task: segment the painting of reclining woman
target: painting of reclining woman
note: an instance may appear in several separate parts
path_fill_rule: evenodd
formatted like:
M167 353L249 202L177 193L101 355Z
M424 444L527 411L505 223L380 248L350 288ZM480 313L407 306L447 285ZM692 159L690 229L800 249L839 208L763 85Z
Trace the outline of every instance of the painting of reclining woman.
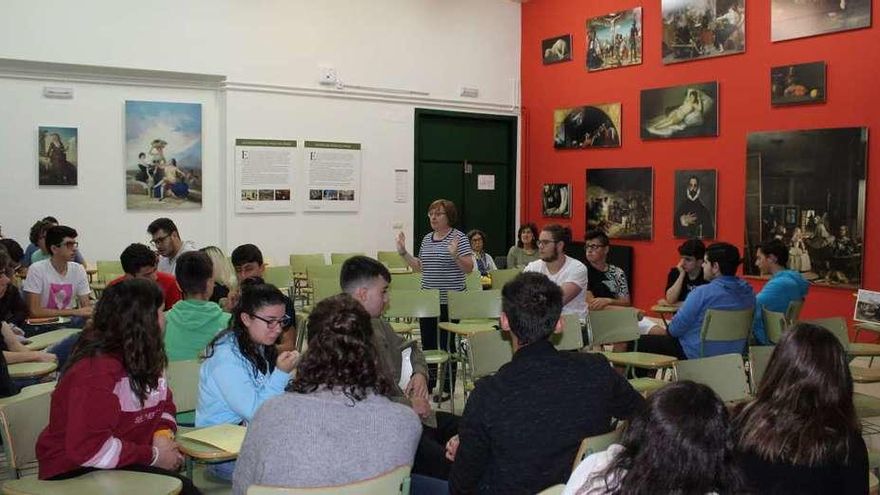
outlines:
M741 53L745 51L745 0L662 0L663 35L662 42L662 57L664 65L698 59Z
M644 90L641 93L640 123L642 139L657 139L704 136L718 136L717 102L718 96L718 87L717 82L702 83L673 87Z
M864 245L867 147L867 128L841 128L751 133L747 138L746 225L746 261L743 268L747 275L758 275L757 269L750 260L759 244L773 238L781 240L789 246L788 268L799 271L811 283L854 289L861 285Z
M621 103L611 103L554 110L554 149L574 149L600 147L621 147L620 127L621 117Z
M192 209L201 207L202 197L201 104L134 101L126 101L126 160L125 164L126 184L126 201L128 209Z

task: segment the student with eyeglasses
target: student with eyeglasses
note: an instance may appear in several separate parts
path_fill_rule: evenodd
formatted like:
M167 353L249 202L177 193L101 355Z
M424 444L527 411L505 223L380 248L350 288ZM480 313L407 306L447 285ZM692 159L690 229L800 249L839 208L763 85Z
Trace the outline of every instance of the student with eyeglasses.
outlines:
M286 351L278 352L275 346L279 343L282 330L289 322L290 317L285 314L285 297L275 286L246 280L242 285L240 298L233 310L229 328L219 333L208 345L205 351L205 359L200 368L199 389L195 423L197 428L221 424L249 424L263 402L284 392L299 356L297 351ZM209 472L219 478L231 481L235 465L234 461L209 465Z
M195 246L189 241L185 242L181 240L179 232L175 224L171 219L163 217L155 220L149 225L147 230L151 237L151 243L156 249L160 257L158 265L159 271L173 275L175 272L176 262L180 255L188 251L194 250Z
M73 228L65 226L55 226L47 229L45 243L51 254L51 258L34 263L29 267L28 274L22 286L29 312L30 318L59 317L67 316L74 318L65 326L82 327L87 317L91 316L93 307L89 297L91 291L87 274L83 266L74 261L78 245L76 239L78 234Z

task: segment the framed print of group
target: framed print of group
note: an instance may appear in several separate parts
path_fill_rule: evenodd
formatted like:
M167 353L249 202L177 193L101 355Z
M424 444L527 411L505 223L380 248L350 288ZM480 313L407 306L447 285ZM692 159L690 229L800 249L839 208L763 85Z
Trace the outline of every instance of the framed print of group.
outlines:
M741 53L745 51L745 23L746 17L745 0L661 0L662 18L662 57L664 65L698 59Z
M598 229L603 231L611 238L648 240L652 238L653 171L651 167L629 168L589 169L586 172L587 192L586 210L587 216L587 229Z
M615 12L606 15L593 18L587 21L587 71L596 71L613 68L641 64L642 60L642 8L638 7L630 10Z
M599 147L619 147L621 143L620 129L621 123L621 103L610 103L554 110L554 148L559 149L573 149Z

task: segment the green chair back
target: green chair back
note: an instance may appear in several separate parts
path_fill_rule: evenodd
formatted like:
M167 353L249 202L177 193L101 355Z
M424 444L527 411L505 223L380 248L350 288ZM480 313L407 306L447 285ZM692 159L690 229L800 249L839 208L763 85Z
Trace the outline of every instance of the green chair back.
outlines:
M496 331L480 331L469 336L468 341L470 346L468 355L471 365L471 376L474 381L482 377L494 374L502 366L511 361L513 354L512 344L508 332Z
M450 320L483 319L494 319L500 317L501 309L501 290L489 290L485 291L471 292L448 291L448 300L449 310L448 315Z
M265 268L263 278L266 283L273 285L283 291L288 291L292 280L292 276L290 266L269 266Z
M166 371L166 378L168 385L172 391L174 401L178 414L195 410L197 406L200 363L197 359L189 360L173 361L169 362Z
M416 290L395 290L388 291L389 302L383 315L387 318L435 318L440 316L440 303L439 290L434 289Z
M325 257L323 253L316 253L314 254L291 254L289 257L289 261L291 269L294 274L306 273L308 267L314 265L326 265Z
M395 251L377 251L377 259L389 268L406 268L408 265L399 254Z
M342 265L341 264L319 265L311 265L306 268L307 279L319 278L322 279L335 279L339 280Z
M118 274L125 273L119 260L96 261L97 275L97 281L102 282L108 282L113 279L109 277L112 274Z
M393 274L389 288L393 290L416 290L421 289L421 279L422 281L421 273L408 273L406 274Z
M350 258L357 256L363 256L365 253L357 252L350 253L330 253L331 260L331 264L340 265Z
M410 474L411 466L404 465L378 476L365 480L343 485L314 488L289 488L269 486L251 485L247 490L247 495L381 495L402 495L410 493Z
M783 313L771 311L764 307L762 307L764 329L769 340L773 343L778 343L784 332L788 329L786 323L785 314Z
M492 280L492 288L498 290L502 290L505 284L512 280L522 272L519 269L514 268L510 269L502 269L489 272Z
M755 395L757 391L770 360L773 351L776 346L750 346L748 351L749 359L749 368L752 394Z
M825 328L835 335L843 346L844 350L848 351L850 347L850 341L847 323L843 317L829 317L826 318L806 320L803 322L823 327Z
M579 350L584 347L582 327L578 315L574 314L562 315L563 328L561 333L554 333L551 337L551 341L556 348L561 351L574 350Z
M341 291L338 278L315 278L309 280L313 291L312 299L312 306L313 306L324 299L331 297L340 293Z
M703 355L705 342L710 341L728 341L747 340L751 333L751 329L753 321L754 308L739 310L724 310L710 309L706 311L701 330L701 355Z
M608 433L587 437L583 439L574 460L572 471L588 456L596 453L605 451L612 444L619 442L623 429L622 424Z
M725 354L711 357L676 361L673 365L675 372L676 380L689 380L707 385L718 394L723 401L728 402L744 400L750 398L750 390L747 382L742 355L738 354Z
M790 325L799 320L800 316L805 300L802 299L798 300L794 300L790 302L785 312L785 319L788 325Z
M8 398L0 399L0 431L9 471L9 479L15 479L19 477L23 469L36 467L37 458L35 451L35 446L39 435L49 422L51 394L55 387L55 382L49 382L23 388L19 394Z
M481 276L479 271L475 270L470 273L466 274L466 291L479 291L483 290Z
M620 342L637 341L639 337L638 318L636 309L628 308L608 309L596 311L589 311L588 318L591 337L590 346L596 346Z

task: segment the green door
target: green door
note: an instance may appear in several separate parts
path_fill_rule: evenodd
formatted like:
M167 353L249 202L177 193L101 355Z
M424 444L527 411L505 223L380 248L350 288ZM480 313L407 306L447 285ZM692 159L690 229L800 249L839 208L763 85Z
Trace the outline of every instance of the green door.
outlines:
M459 220L456 227L464 232L476 228L485 232L487 239L486 251L493 256L505 255L514 239L516 166L516 117L439 111L416 109L415 142L415 189L413 250L417 251L422 238L431 230L426 217L427 207L436 199L443 198L455 202L459 212Z

